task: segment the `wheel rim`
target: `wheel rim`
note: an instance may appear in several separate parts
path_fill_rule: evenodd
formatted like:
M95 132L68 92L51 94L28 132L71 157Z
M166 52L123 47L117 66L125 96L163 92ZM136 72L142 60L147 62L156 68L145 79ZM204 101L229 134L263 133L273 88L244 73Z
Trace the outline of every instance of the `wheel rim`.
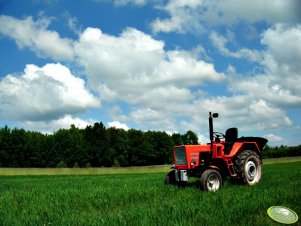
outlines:
M256 177L257 173L257 165L253 162L255 161L248 161L246 164L245 170L246 172L246 176L249 181L253 181Z
M220 181L217 175L213 174L214 175L210 175L207 180L207 185L208 191L217 191L219 189L220 185Z

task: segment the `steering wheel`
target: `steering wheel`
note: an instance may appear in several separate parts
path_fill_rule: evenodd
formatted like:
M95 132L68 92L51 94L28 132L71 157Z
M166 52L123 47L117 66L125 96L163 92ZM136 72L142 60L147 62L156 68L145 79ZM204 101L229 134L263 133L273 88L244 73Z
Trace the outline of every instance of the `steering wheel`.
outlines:
M219 132L213 132L213 134L214 134L216 138L225 138L225 135L223 133Z

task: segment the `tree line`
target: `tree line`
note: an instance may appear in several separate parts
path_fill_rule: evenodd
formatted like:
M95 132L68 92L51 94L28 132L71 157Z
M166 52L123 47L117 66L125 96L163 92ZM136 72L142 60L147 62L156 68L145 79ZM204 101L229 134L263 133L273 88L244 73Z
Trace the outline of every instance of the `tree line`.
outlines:
M90 125L83 129L79 129L73 125L68 129L61 129L51 134L44 134L39 132L27 131L17 128L11 129L6 126L0 129L0 167L91 167L132 166L155 165L168 164L172 162L172 146L184 144L198 144L198 137L194 132L188 131L184 134L177 134L169 135L164 132L149 131L145 132L133 129L126 131L122 129L114 128L105 128L102 122L97 122L92 126Z
M301 145L293 146L284 146L284 145L272 147L271 147L267 145L266 146L263 152L262 151L263 158L273 158L286 157L301 156Z
M109 167L113 166L118 167L171 164L173 160L172 151L172 146L186 144L198 144L198 138L196 134L190 130L183 134L175 133L171 135L164 132L156 131L148 131L144 132L139 130L131 129L127 131L112 127L106 129L102 122L98 122L93 125L90 125L83 129L79 129L73 125L68 129L61 129L51 134L47 134L15 128L11 129L6 126L0 129L0 167L105 167ZM262 153L264 158L270 158L294 156L301 155L301 145L297 146L279 146L274 147L266 146Z

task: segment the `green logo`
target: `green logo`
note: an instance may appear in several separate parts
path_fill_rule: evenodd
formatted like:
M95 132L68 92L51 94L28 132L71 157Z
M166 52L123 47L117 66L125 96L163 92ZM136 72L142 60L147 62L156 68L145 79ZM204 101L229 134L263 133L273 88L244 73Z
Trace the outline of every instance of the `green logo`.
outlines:
M268 215L274 220L280 223L287 224L292 224L298 221L298 215L292 210L286 207L278 206L271 206L267 211Z

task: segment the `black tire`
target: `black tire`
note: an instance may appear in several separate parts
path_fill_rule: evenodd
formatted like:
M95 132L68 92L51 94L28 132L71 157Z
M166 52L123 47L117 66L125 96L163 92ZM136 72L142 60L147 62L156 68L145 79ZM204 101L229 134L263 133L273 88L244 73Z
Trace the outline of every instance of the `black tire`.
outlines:
M200 179L200 183L201 187L204 191L215 191L219 190L222 186L223 180L222 182L222 178L220 174L217 170L211 169L207 169L209 170L204 171Z
M168 173L166 175L164 179L164 184L167 185L171 184L174 185L176 184L175 171L176 170L173 170Z
M253 185L257 184L260 180L262 175L262 164L260 158L256 152L249 150L244 150L236 157L235 162L235 168L238 176L237 180L240 184L241 183L249 185Z

